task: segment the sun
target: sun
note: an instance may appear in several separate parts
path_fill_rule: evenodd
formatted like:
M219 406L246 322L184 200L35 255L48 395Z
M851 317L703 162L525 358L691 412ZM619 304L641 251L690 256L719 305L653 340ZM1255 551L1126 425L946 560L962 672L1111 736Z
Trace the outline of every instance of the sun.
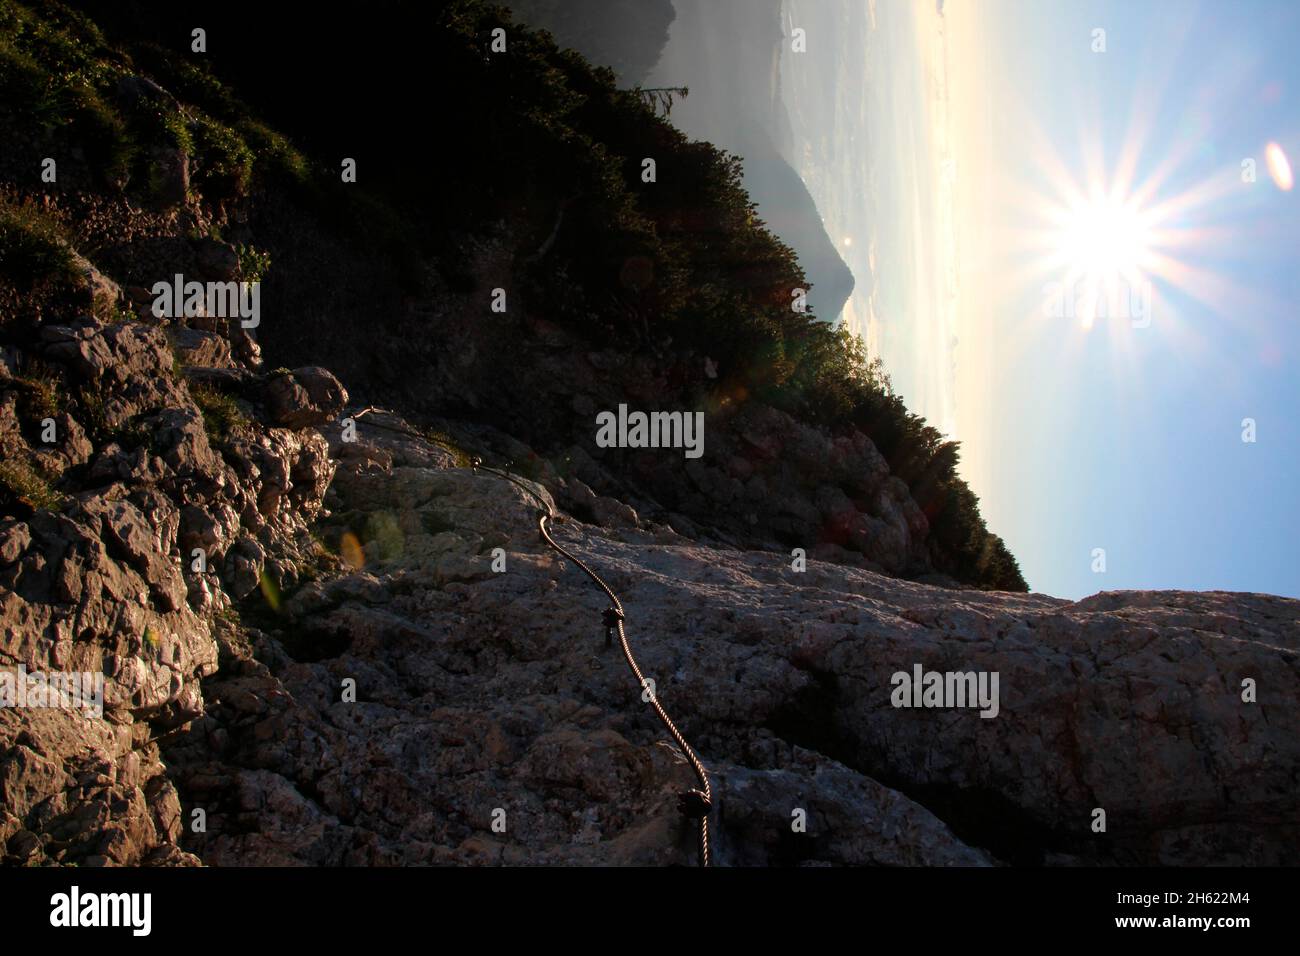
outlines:
M1276 191L1254 189L1254 161L1218 159L1202 137L1155 138L1161 107L1156 91L1136 89L1122 133L1114 107L1105 123L1100 115L1078 117L1076 144L1061 144L1035 123L1027 123L1022 139L1032 172L1000 182L993 201L1005 205L1003 272L1009 287L1023 290L1026 311L1019 319L1027 329L1044 322L1059 323L1064 347L1102 349L1136 367L1143 344L1161 338L1188 348L1208 348L1209 318L1246 329L1264 315L1276 315L1288 306L1229 267L1228 259L1246 256L1261 239L1259 226L1245 213L1294 189L1297 172L1277 141L1262 143L1262 161ZM1290 207L1277 206L1278 223Z
M1060 255L1071 270L1082 276L1097 280L1121 278L1131 279L1139 274L1142 265L1149 255L1149 239L1148 228L1134 202L1094 194L1090 199L1070 209L1060 236Z
M1153 252L1156 243L1155 214L1142 208L1137 198L1098 183L1085 190L1077 190L1069 200L1053 207L1051 218L1053 226L1050 242L1054 269L1063 276L1065 294L1076 304L1075 313L1085 328L1090 328L1099 314L1111 315L1123 300L1147 281L1146 276L1155 259Z

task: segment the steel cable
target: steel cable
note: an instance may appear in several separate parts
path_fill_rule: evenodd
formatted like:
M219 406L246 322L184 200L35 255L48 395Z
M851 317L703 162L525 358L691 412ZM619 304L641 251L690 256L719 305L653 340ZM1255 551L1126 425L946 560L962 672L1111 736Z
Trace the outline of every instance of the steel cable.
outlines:
M617 632L621 649L640 690L648 690L643 673L631 649L624 627L625 614L621 603L615 593L597 573L569 550L555 540L550 531L550 522L557 517L547 502L519 479L504 471L483 465L480 459L474 458L471 463L474 469L489 472L512 482L540 505L539 530L544 541L554 550L582 570L609 598L612 606L604 612L603 619L607 629L607 640L611 631ZM667 713L654 691L650 691L648 702L689 762L699 783L699 789L680 793L678 808L683 815L698 821L698 858L700 867L708 867L711 863L708 817L712 807L712 793L707 771L693 749Z
M609 598L611 605L603 614L608 644L611 632L617 632L621 649L640 690L648 690L643 673L632 652L624 627L625 613L617 595L593 569L554 539L550 532L550 522L558 517L545 499L515 476L505 471L484 465L479 457L470 459L471 468L494 474L513 483L540 505L539 530L547 545L580 568ZM712 807L712 791L706 768L659 701L656 693L650 690L649 703L690 764L699 784L699 789L685 791L679 795L678 809L684 816L698 821L698 859L700 867L709 867L711 863L708 817ZM427 440L429 436L408 428L371 422L373 426ZM351 416L355 419L383 410L370 406Z

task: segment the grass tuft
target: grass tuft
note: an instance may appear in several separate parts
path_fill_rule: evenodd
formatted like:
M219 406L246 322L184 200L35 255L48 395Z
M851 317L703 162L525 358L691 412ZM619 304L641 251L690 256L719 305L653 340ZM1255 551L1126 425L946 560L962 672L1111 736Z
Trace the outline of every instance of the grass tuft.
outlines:
M66 499L62 494L55 490L47 478L29 463L18 459L11 459L0 462L0 488L8 492L7 497L12 497L33 509L42 510L58 510Z
M202 413L206 431L211 439L224 441L239 434L249 423L249 419L242 411L234 398L209 386L191 385L190 393Z

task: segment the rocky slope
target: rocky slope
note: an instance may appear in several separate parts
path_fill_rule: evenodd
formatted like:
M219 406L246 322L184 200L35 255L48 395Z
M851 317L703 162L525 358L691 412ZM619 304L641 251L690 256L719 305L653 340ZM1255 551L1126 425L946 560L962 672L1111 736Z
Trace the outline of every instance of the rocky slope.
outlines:
M537 539L534 505L510 482L463 467L444 446L401 433L394 416L367 415L350 443L336 424L300 431L258 427L262 482L207 466L198 432L186 454L169 450L60 515L4 524L6 657L48 667L105 662L114 679L104 722L58 712L0 712L0 782L9 862L195 862L218 864L579 863L690 864L693 846L674 804L691 777L640 699L620 657L602 645L598 592ZM590 504L607 526L570 519L558 529L563 541L598 566L627 606L631 639L658 692L715 775L717 860L723 864L1296 863L1298 602L1254 594L1110 593L1075 603L1040 596L950 591L815 560L797 572L786 554L701 546L612 502ZM999 672L999 713L891 706L891 674L923 669ZM336 466L317 531L347 562L305 583L272 572L274 601L259 595L249 559L278 569ZM221 573L184 580L180 549L202 538L227 545ZM225 489L181 512L168 496L181 473ZM242 618L203 611L252 589ZM194 512L238 515L219 530ZM1244 678L1258 682L1258 703L1242 702ZM550 482L560 502L575 494L573 482ZM1095 809L1106 810L1106 832L1094 832Z
M653 411L680 408L682 383L705 379L709 355L664 344L641 353L594 347L586 339L536 316L490 315L483 300L442 290L393 322L392 334L368 343L363 353L350 338L325 346L343 366L340 377L385 383L370 393L427 418L450 415L449 428L467 420L499 423L510 432L484 428L481 441L534 476L573 481L574 495L567 503L583 518L584 485L597 495L624 501L645 517L689 536L741 547L801 548L815 556L897 575L926 576L956 586L958 582L937 574L930 557L930 525L925 512L866 435L854 428L833 432L739 394L704 413L704 455L689 459L682 450L599 448L595 442L598 414L625 404L632 410ZM313 350L304 342L281 349L296 363ZM492 249L485 249L476 267L484 277L493 273ZM503 338L523 347L502 351Z
M659 693L716 776L718 860L732 865L810 862L949 865L1104 862L1163 864L1296 862L1297 602L1257 595L1116 592L1074 603L1045 597L953 592L816 561L800 574L784 554L708 549L663 529L609 528L569 520L558 534L605 575L627 606L631 639ZM352 447L331 443L342 462L328 499L346 526L375 521L390 530L362 570L302 587L260 630L220 637L226 667L203 683L211 710L168 750L182 794L209 808L209 833L185 844L218 863L690 863L691 839L676 814L674 796L691 778L642 702L620 656L602 645L599 592L537 540L532 502L502 479L453 466L437 448L372 427ZM992 720L967 711L892 708L890 676L916 664L928 670L998 671L1002 706ZM1259 684L1259 704L1243 704L1240 682L1249 676ZM1094 808L1107 811L1106 833L1093 832ZM807 811L807 833L791 832L798 809ZM505 571L491 570L496 546L505 551ZM342 699L347 680L356 681L356 703ZM505 810L505 833L491 829L497 810Z

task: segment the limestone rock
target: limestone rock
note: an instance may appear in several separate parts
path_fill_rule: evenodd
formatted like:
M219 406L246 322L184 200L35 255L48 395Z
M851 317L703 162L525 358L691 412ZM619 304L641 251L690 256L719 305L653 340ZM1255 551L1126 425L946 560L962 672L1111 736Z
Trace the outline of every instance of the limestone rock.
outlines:
M234 435L213 435L186 385L175 376L169 342L161 329L136 323L105 324L90 317L68 325L41 327L39 340L15 367L37 358L58 368L75 396L75 411L54 415L58 444L32 448L19 427L0 430L7 457L34 457L58 481L63 503L55 510L31 508L0 517L0 665L7 694L23 672L43 683L53 674L103 678L95 707L0 707L0 857L12 864L193 865L199 860L180 848L184 808L157 750L156 738L202 719L207 704L200 684L218 670L218 646L211 632L231 607L231 597L294 584L317 556L305 525L318 513L335 468L325 438L307 427L289 431L252 418ZM172 330L210 361L229 354L211 332ZM14 391L5 391L4 402L14 408Z
M716 859L723 864L989 865L1002 863L1295 864L1300 827L1293 781L1300 754L1300 602L1251 594L1107 593L1076 603L1042 596L948 590L815 560L800 574L780 552L725 550L633 528L606 529L569 520L552 531L619 591L640 665L714 776ZM307 585L285 599L279 624L245 644L223 636L223 669L204 681L210 711L167 748L182 798L213 807L208 834L182 843L209 862L326 864L691 863L694 844L674 805L692 776L638 696L618 652L604 650L600 614L607 601L578 570L539 544L534 500L511 481L452 467L420 450L420 440L372 430L343 460L333 493L336 528L353 530L364 553L365 571ZM976 708L895 708L895 674L926 670L999 674L998 714L984 718ZM1242 699L1240 681L1250 676L1267 689L1254 704ZM1096 806L1108 810L1108 833L1090 829ZM491 570L493 545L505 549L505 574ZM496 808L506 814L506 833L491 830ZM346 680L355 681L355 703L343 696Z
M275 423L290 428L302 428L322 425L337 417L347 402L347 393L340 382L327 370L317 367L307 367L273 376L265 387L264 396L269 415Z
M188 365L216 368L229 368L232 364L231 346L227 338L208 331L178 327L170 332L171 342L181 361Z

